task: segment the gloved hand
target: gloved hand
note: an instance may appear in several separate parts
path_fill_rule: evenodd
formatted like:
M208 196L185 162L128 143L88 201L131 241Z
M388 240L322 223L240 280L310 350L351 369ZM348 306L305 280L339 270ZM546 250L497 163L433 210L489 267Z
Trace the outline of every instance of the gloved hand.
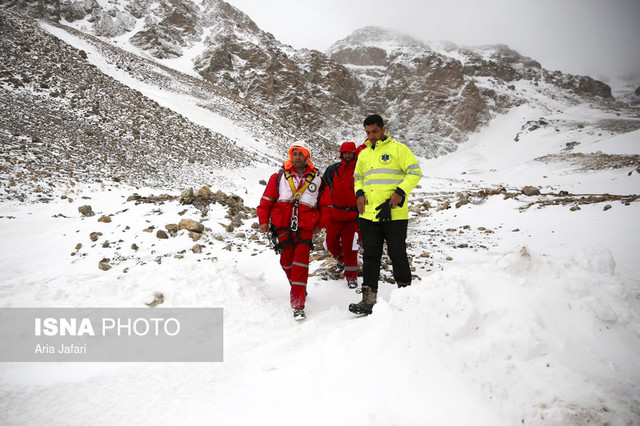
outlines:
M389 199L375 208L377 209L375 210L379 211L375 218L379 219L382 222L386 222L391 221L391 208L389 204L390 200Z

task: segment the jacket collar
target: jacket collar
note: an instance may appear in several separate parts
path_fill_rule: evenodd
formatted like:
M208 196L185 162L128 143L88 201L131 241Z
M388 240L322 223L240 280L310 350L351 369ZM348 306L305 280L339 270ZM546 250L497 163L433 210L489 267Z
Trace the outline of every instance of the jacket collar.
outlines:
M388 135L384 135L387 137L383 140L379 140L376 144L376 148L378 146L384 145L390 142L393 139ZM372 143L368 138L365 142L366 146L370 148L372 148Z

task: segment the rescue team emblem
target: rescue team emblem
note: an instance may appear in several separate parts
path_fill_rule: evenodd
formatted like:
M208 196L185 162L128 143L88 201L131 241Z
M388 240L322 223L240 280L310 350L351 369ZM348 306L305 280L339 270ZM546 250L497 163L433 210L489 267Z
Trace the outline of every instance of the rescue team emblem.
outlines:
M310 183L308 187L308 189L311 193L315 193L317 189L317 185L314 183Z
M385 165L389 164L391 162L391 158L389 154L385 153L386 154L382 154L379 159L380 163L384 164Z

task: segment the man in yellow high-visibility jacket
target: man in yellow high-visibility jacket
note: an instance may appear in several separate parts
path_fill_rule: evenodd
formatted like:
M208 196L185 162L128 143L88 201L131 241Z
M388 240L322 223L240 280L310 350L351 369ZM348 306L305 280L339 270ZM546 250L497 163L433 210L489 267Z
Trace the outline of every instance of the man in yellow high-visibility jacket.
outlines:
M382 118L378 115L370 115L364 121L364 127L368 138L365 142L366 146L359 154L354 173L354 188L356 192L359 223L363 245L363 269L362 302L349 304L349 311L358 314L370 314L377 300L378 282L384 241L387 242L388 253L392 262L394 279L400 288L411 284L411 272L406 251L406 239L409 215L407 197L420 180L422 173L417 159L408 147L386 135L386 127Z

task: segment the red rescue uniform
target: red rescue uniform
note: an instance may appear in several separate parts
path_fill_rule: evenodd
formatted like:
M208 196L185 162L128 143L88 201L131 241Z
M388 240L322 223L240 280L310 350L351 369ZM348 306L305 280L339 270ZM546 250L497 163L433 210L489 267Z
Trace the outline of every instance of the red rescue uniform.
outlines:
M346 281L357 280L357 272L358 268L357 261L358 254L357 245L353 239L357 239L358 225L357 221L358 215L353 176L356 163L355 158L351 161L343 160L328 167L323 176L323 192L322 197L323 205L327 205L329 214L325 222L326 228L326 240L327 248L331 254L345 265L345 277ZM341 152L356 152L355 143L346 141L341 148Z
M271 176L257 210L260 225L270 223L277 233L278 240L281 245L280 263L290 283L290 301L292 309L304 309L309 268L309 260L310 252L313 246L312 242L314 229L319 225L321 218L319 203L321 180L317 170L309 163L302 174L298 174L291 164L287 161L281 170ZM290 182L292 182L298 193L304 188L296 204L296 194L293 190Z

